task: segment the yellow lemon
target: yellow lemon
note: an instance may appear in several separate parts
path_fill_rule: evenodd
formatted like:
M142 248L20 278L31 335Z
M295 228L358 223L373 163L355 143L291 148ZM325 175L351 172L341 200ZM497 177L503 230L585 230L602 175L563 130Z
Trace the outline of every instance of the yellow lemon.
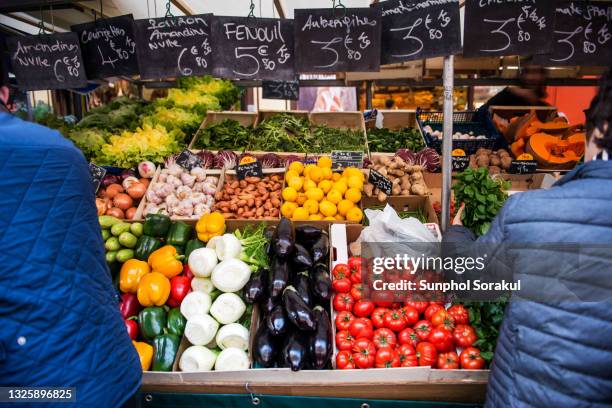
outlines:
M318 188L321 189L324 194L327 194L331 189L333 182L330 180L323 180L318 184Z
M335 217L331 216L326 216L328 217L324 217L323 220L334 221L336 220Z
M317 188L317 184L312 180L310 179L306 179L303 186L303 190L306 192L312 189L316 189Z
M354 167L348 167L343 171L342 176L345 178L349 178L353 176L355 176L361 179L362 181L365 180L365 176L362 171Z
M341 192L337 190L332 188L329 192L326 197L328 201L334 204L335 204L339 203L342 199L342 194Z
M320 177L324 180L331 180L333 175L333 171L329 168L326 167L321 169L322 176Z
M296 201L298 205L303 205L306 200L307 200L307 196L304 193L300 192L299 192L297 196Z
M350 188L346 191L345 196L345 198L350 201L354 203L358 203L361 199L362 195L360 190L356 188Z
M291 219L295 221L296 220L308 220L309 216L309 212L306 208L302 207L297 207L294 211Z
M297 171L293 170L288 170L285 174L285 180L288 181L295 177L299 177L300 175Z
M297 175L301 175L304 169L304 165L299 161L294 161L288 166L289 171L293 171L297 172Z
M360 208L355 206L348 211L346 217L348 221L360 223L363 217L363 213Z
M320 212L326 217L332 217L337 213L337 209L335 205L331 202L326 200L324 200L320 202L319 207Z
M354 205L354 203L348 200L344 199L339 202L337 206L338 212L340 214L343 216L346 216L348 212Z
M328 156L322 156L318 159L317 164L317 166L321 168L327 168L331 169L332 165L332 161L330 157Z
M285 187L282 192L282 196L285 201L291 202L295 202L297 198L297 194L298 194L295 188L293 187Z
M324 194L323 190L317 187L316 187L309 189L306 191L306 195L308 199L314 200L318 202L321 201L324 196Z
M281 207L281 213L284 217L288 218L292 217L295 210L299 206L294 202L285 202Z
M341 179L342 177L343 176L339 173L335 172L332 175L332 179L333 181L337 181Z
M354 188L360 190L361 190L363 186L363 182L361 178L355 175L352 175L348 177L347 182L349 188Z
M340 221L344 221L345 219L345 217L340 214L338 214L335 216L335 220Z
M312 180L317 183L322 179L322 169L318 167L315 167L310 170L308 175L310 178Z
M309 176L310 171L314 168L316 167L316 165L311 163L312 164L307 164L304 168L303 172L304 176Z
M314 220L316 221L323 220L323 216L319 213L315 214L311 214L309 217L309 220Z
M302 178L298 177L293 177L287 181L288 186L293 188L297 191L299 191L301 190L303 185L303 181Z
M303 207L308 210L310 214L315 214L319 212L319 204L316 200L308 199L304 202Z
M334 184L332 186L332 190L337 190L341 195L345 195L344 194L348 188L348 187L345 180L341 179L341 180L334 182Z

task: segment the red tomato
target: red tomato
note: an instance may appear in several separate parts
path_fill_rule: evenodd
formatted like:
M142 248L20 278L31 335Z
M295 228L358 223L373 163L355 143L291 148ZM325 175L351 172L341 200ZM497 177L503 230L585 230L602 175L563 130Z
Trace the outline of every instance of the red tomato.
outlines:
M352 336L357 339L362 338L372 339L374 330L373 329L372 323L370 319L364 318L356 318L349 327L349 331Z
M374 345L378 349L384 347L390 347L394 348L397 343L397 338L394 332L387 328L381 328L374 331L373 340Z
M417 355L416 357L416 352L413 346L409 344L401 344L397 349L400 361L400 367L413 367L418 366Z
M353 358L356 367L364 369L373 367L375 362L376 350L374 345L369 339L365 338L358 338L355 342L353 348Z
M339 312L342 311L352 311L353 305L354 305L354 301L350 295L346 294L335 294L333 301L333 309Z
M340 279L334 279L332 282L332 286L336 293L348 293L351 289L351 281L347 278L342 278Z
M338 352L338 353L336 357L336 367L339 369L354 369L355 367L353 356L350 351L345 350Z
M408 327L399 332L398 337L398 341L400 345L406 344L410 345L415 348L417 344L420 340L414 329Z
M450 351L446 353L442 353L438 355L437 364L437 369L459 369L459 357L455 351Z
M386 308L390 308L392 307L394 303L390 301L378 301L374 303L376 303L376 306Z
M350 295L357 301L362 299L363 289L363 285L360 283L353 283L352 287L350 291Z
M437 356L437 352L435 347L430 343L426 342L422 342L417 345L416 349L416 353L419 366L434 366L436 362Z
M424 313L425 320L426 319L431 321L432 316L437 312L440 310L444 310L444 307L436 303L431 303L427 308Z
M355 318L353 314L351 312L347 311L341 311L336 315L335 320L336 328L339 330L348 330L349 327L352 322Z
M378 308L375 308L371 315L371 319L374 326L378 328L384 327L384 316L388 311L389 313L389 309L381 307L376 307Z
M482 357L479 349L472 347L468 347L461 352L460 357L460 363L462 369L483 369L485 365L485 361Z
M334 279L336 279L349 278L350 274L350 270L347 264L338 264L333 268L332 273L332 275Z
M453 332L453 336L457 345L460 347L465 348L471 347L472 345L478 338L473 327L468 325L459 325L455 327Z
M437 351L442 352L447 352L452 350L454 346L454 341L452 332L448 330L442 326L434 327L429 336L428 341L434 345Z
M421 341L426 341L428 338L433 328L432 324L428 321L426 320L422 320L418 322L417 322L414 327L413 326L415 332Z
M353 308L353 312L355 316L362 317L368 317L371 315L375 308L375 306L373 302L366 301L362 300L358 300L354 305Z
M375 362L375 368L383 368L400 367L400 361L399 354L391 347L384 347L379 349L376 353Z
M388 312L384 315L383 319L386 327L394 331L394 332L398 332L402 330L406 325L406 321L402 315L399 309L395 309Z
M433 314L430 320L434 327L443 326L447 329L452 332L455 323L453 318L446 310L442 309Z
M360 277L362 268L363 260L361 257L351 257L348 259L348 263L347 263L351 273L355 273L359 274Z
M405 305L414 307L419 313L420 314L424 313L426 309L428 306L428 302L424 301L407 301L409 302L405 302Z
M469 324L469 312L463 305L457 304L452 306L447 310L448 314L454 318L455 324L460 325L465 325Z
M406 321L407 325L408 326L412 327L419 319L419 313L416 308L415 308L411 306L405 306L400 309L402 315Z
M351 350L354 344L354 337L350 334L348 330L343 330L336 333L336 347L340 350Z
M350 277L351 282L356 284L357 283L361 283L362 281L362 279L361 272L351 274Z

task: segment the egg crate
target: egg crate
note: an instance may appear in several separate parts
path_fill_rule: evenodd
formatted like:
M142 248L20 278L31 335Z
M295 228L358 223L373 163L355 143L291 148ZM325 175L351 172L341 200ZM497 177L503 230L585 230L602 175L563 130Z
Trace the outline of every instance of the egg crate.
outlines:
M473 154L480 148L496 150L501 148L508 149L507 144L500 133L497 130L488 115L484 110L477 110L475 111L465 111L453 112L453 133L459 132L464 134L483 135L487 137L484 139L453 139L452 148L464 150L467 155ZM425 112L417 108L416 118L419 129L422 133L428 147L434 148L440 154L442 154L442 140L432 135L423 128L429 126L435 131L443 131L443 112L436 111L430 112Z

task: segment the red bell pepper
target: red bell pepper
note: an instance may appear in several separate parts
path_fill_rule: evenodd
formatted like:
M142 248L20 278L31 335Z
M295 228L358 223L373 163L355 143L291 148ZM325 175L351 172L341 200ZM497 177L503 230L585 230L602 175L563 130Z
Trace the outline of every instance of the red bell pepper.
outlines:
M179 307L181 303L188 293L191 292L191 279L186 276L174 276L170 281L171 286L171 290L170 295L166 303L169 307Z
M194 276L193 272L190 270L189 265L185 264L183 268L183 272L182 275L190 279L191 280Z
M138 323L133 319L128 319L124 321L129 337L133 340L137 340L138 334Z
M134 293L123 293L121 296L120 308L120 312L123 318L127 319L138 314L141 309L141 307L136 294Z

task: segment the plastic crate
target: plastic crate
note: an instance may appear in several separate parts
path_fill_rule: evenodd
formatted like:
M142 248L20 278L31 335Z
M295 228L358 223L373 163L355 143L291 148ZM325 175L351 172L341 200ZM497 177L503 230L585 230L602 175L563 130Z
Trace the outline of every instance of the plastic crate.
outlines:
M474 153L480 148L492 149L492 150L509 147L490 119L487 112L483 110L478 110L474 111L463 111L453 112L453 133L457 132L466 133L472 132L476 135L485 135L487 139L453 140L453 149L462 149L469 155ZM427 112L417 109L416 117L419 128L425 139L427 146L433 148L440 154L442 149L442 140L432 136L423 129L428 125L434 130L442 130L443 126L443 112Z

